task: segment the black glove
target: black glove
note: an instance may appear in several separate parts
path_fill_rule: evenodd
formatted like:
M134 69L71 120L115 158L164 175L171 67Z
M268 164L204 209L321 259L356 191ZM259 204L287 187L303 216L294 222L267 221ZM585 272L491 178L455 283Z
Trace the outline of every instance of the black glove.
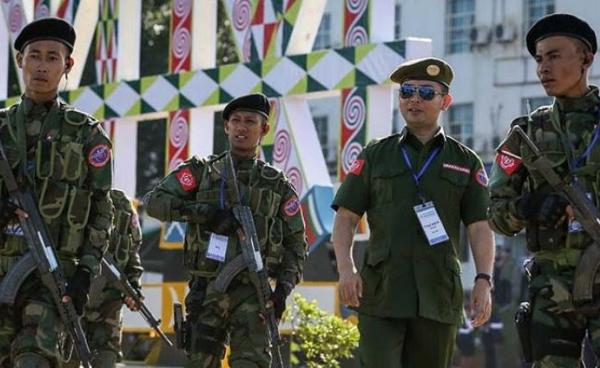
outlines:
M273 304L274 313L277 320L280 320L286 307L286 299L289 293L282 286L278 285L275 290L272 294L270 299Z
M74 305L76 311L78 315L82 315L85 305L88 300L88 296L90 285L90 273L88 269L82 267L78 267L75 273L68 284L67 289L67 293L71 298Z
M234 215L231 209L216 209L209 223L209 229L213 232L221 235L225 235L229 236L234 234L241 226L240 224Z
M16 218L15 210L19 208L7 199L5 199L0 201L0 227L4 228L6 225Z
M552 227L556 226L558 222L565 214L565 210L569 202L562 195L551 193L527 193L519 198L516 203L517 217L548 227Z
M207 225L210 231L218 234L230 236L241 226L230 209L221 209L215 206L208 204L192 204L182 207L179 212L184 216L188 218L188 221Z

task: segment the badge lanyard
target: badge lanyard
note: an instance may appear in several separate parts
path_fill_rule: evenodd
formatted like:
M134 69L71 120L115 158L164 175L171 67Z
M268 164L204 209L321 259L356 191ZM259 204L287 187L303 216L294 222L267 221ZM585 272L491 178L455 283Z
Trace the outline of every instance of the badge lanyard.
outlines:
M430 152L428 157L417 174L414 169L407 151L404 145L401 145L401 149L403 154L404 161L410 170L417 189L417 193L422 203L426 202L425 198L422 193L420 187L420 180L430 165L434 158L438 155L440 151L440 147L437 147Z
M595 128L593 132L592 138L589 144L583 152L580 157L576 159L568 160L568 163L571 170L579 168L584 162L591 153L593 149L594 149L600 138L600 121L598 121ZM571 153L575 151L575 150L572 144L567 137L563 136L563 143L566 147L564 148L566 149L570 148ZM567 136L568 134L568 127L567 130Z

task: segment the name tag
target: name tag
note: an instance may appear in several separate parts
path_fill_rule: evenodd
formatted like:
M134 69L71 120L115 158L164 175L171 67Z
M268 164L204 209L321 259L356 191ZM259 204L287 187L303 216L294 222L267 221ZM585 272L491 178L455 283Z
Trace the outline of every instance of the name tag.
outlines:
M583 231L583 227L581 223L578 220L574 219L570 219L568 223L568 232L570 233L574 233ZM592 193L588 192L587 191L586 195L589 200L593 202L593 198Z
M207 258L215 260L220 262L224 262L225 260L228 242L228 238L227 236L211 233L208 249L206 255Z
M8 224L7 224L5 228L4 229L4 234L14 236L24 237L24 233L20 223L16 222L12 222Z
M448 236L441 220L432 201L419 205L413 207L421 226L430 245L432 246L449 240Z

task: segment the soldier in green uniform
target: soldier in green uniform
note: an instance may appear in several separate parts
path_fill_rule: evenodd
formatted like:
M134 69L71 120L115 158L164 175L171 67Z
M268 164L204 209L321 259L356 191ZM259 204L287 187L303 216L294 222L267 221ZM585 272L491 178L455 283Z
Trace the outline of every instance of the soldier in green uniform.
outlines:
M182 221L188 223L185 241L185 263L191 275L190 291L186 298L187 325L186 350L191 359L188 367L219 367L225 351L225 344L229 339L231 350L229 362L231 367L271 367L265 321L261 315L255 288L251 283L247 271L242 271L224 291L215 286L216 279L230 262L241 253L238 237L244 235L231 209L234 197L226 152L205 158L193 157L182 164L165 178L146 197L148 214L163 221ZM270 129L267 120L270 109L269 100L263 94L251 94L232 100L222 111L243 204L251 207L260 245L263 262L276 284L270 303L279 319L285 308L286 298L301 278L306 252L305 229L299 199L291 183L281 171L257 158L257 150L261 140Z
M332 205L336 212L332 239L337 260L341 302L359 310L359 354L361 367L410 367L447 368L451 360L456 333L463 317L463 296L459 255L459 236L461 220L466 227L478 274L472 292L473 326L480 326L489 318L491 309L490 295L492 266L494 257L494 241L486 219L488 202L487 177L481 161L473 151L445 134L438 121L440 113L450 106L452 99L448 92L453 73L449 65L441 59L427 58L404 62L389 77L400 85L399 108L408 126L400 133L376 140L367 145L354 162L350 173L337 192ZM357 272L352 255L354 229L365 211L371 233L362 270Z
M571 293L574 271L583 250L591 244L591 239L574 218L567 200L553 190L540 173L531 166L532 154L517 135L510 135L498 148L491 176L491 202L488 221L495 232L511 236L525 229L528 249L533 252L535 261L529 286L529 293L532 306L529 333L526 343L530 344L535 367L574 367L578 365L582 342L586 329L590 330L595 354L600 353L600 318L587 317L576 310ZM596 144L600 134L599 116L600 100L598 88L588 84L588 76L597 48L596 34L586 22L570 14L552 14L537 21L527 33L527 48L537 64L537 75L546 93L555 98L552 105L539 108L527 116L518 117L511 123L521 127L552 163L559 176L565 179L576 178L597 206L600 198L598 169L600 164L600 147Z
M90 116L69 106L57 98L58 87L61 77L70 71L74 62L71 57L75 36L73 28L62 19L46 18L27 25L16 39L14 46L17 52L17 65L22 71L26 90L20 101L11 107L0 111L0 139L21 188L33 191L37 197L40 213L54 242L59 260L68 281L67 293L63 300L72 299L77 311L80 315L87 300L91 279L98 274L100 258L108 245L109 232L112 222L112 206L108 191L112 182L111 144L101 128L99 122ZM20 286L15 305L0 307L0 360L4 367L55 367L59 358L59 336L63 333L57 308L49 292L45 292L39 277L34 273ZM0 191L0 282L8 279L9 272L21 272L13 266L29 249L15 213L26 215L9 201L6 189L3 185Z
M114 368L122 356L121 340L122 336L122 307L124 303L134 312L138 308L134 300L130 297L125 297L118 281L110 279L103 273L93 280L89 293L95 296L86 306L82 320L90 348L94 356L92 363L93 368ZM109 247L105 256L112 257L116 265L123 273L135 289L141 290L141 276L143 272L139 252L142 242L142 234L137 211L133 206L130 200L123 191L116 189L111 189L110 194L114 207L114 218ZM62 366L66 367L79 368L79 363L78 359L74 359Z

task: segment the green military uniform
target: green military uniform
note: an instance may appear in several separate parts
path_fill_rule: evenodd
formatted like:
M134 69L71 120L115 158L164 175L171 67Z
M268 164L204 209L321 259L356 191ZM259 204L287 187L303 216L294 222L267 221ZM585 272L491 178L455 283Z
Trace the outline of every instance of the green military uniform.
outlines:
M36 104L24 96L22 101L0 112L0 132L5 152L14 169L21 186L34 190L39 202L39 209L57 248L57 253L66 276L71 277L78 267L87 269L92 277L98 273L100 256L108 244L108 233L112 220L110 199L108 193L111 183L111 144L95 119L56 100L46 104ZM34 353L51 361L56 362L60 321L55 305L49 293L40 293L41 281L36 277L29 277L21 288L15 306L0 308L0 359L14 362L21 355ZM29 248L18 224L14 220L3 229L2 244L0 251L0 281ZM6 200L6 188L2 188L1 195Z
M260 308L254 287L245 270L236 277L224 293L215 289L215 279L229 262L242 253L236 235L228 236L225 259L221 262L210 258L207 253L209 248L211 215L192 216L183 215L185 206L196 205L209 209L229 209L232 205L234 196L225 154L204 158L194 157L186 161L166 177L146 196L148 214L163 221L179 221L188 222L185 243L185 263L191 275L190 292L186 298L189 330L187 348L191 358L190 367L220 367L220 361L224 353L224 344L228 339L231 347L230 365L234 367L270 367L270 362L265 324L259 315ZM233 155L243 203L248 204L252 210L264 263L279 287L286 284L288 294L301 278L306 249L304 226L299 199L291 184L282 172L259 159L237 158Z
M462 319L463 292L460 278L459 233L461 221L466 225L485 219L487 206L487 178L482 163L475 153L440 130L425 146L406 129L398 134L370 143L357 158L352 171L340 187L333 202L334 210L341 206L359 215L366 212L371 234L362 271L363 291L359 309L359 328L361 332L360 353L361 364L366 367L400 367L405 330L414 328L424 344L406 340L403 347L427 360L422 363L403 361L408 366L446 367L451 358L456 330ZM433 151L439 149L439 154L435 156L420 180L421 191L426 200L434 203L450 240L431 246L428 242L420 226L413 207L421 203L411 171L402 158L401 146L405 147L415 170L420 170Z
M529 295L532 308L529 341L536 367L574 367L579 365L581 345L586 329L590 331L593 349L597 355L600 351L600 317L588 318L576 311L571 293L575 268L584 249L591 244L591 239L577 221L571 220L561 222L547 219L563 216L568 202L553 190L540 173L531 165L532 153L517 134L510 136L498 147L490 181L491 203L489 211L489 222L495 232L511 236L525 229L528 249L534 253L535 265L529 285ZM557 97L552 105L539 108L527 116L519 117L512 122L512 126L519 125L540 149L543 155L550 160L557 174L566 181L575 177L596 205L600 204L599 189L600 147L593 142L599 125L600 98L598 88L592 86L588 93L578 98ZM527 43L529 52L535 57L537 41L550 36L561 35L575 38L582 41L594 54L597 48L595 34L588 24L573 16L566 14L553 14L538 21L528 32Z
M506 235L513 235L526 228L527 248L535 254L538 273L531 281L529 287L534 306L532 331L534 344L534 356L538 361L548 354L569 357L562 366L576 366L580 352L580 344L587 326L593 330L593 338L600 329L600 319L588 319L574 312L571 293L573 272L583 250L591 243L590 237L572 221L564 223L557 228L540 225L520 218L516 206L520 196L526 193L549 193L553 191L540 174L526 161L532 156L517 136L513 135L499 147L499 153L493 166L490 186L491 192L490 222L494 230ZM523 127L545 156L553 162L555 170L563 177L574 174L597 205L600 193L598 189L598 169L600 165L600 147L594 148L583 165L571 172L567 161L579 157L591 142L594 130L597 125L600 100L597 87L593 87L587 95L578 99L557 98L553 105L540 108L530 115L518 118L513 123ZM550 336L563 339L559 349L546 339ZM600 351L600 340L593 339L595 352ZM522 161L505 153L508 152L523 157Z
M122 358L121 338L122 320L123 293L119 282L115 280L108 280L107 276L102 274L95 278L91 286L90 294L96 296L88 302L82 321L91 350L94 356L92 363L94 368L114 368L117 361ZM142 242L142 234L137 212L123 191L113 188L110 192L114 207L114 219L107 256L113 257L117 266L126 276L134 288L141 289L140 279L143 272L139 253ZM79 362L73 360L62 367L79 367Z

